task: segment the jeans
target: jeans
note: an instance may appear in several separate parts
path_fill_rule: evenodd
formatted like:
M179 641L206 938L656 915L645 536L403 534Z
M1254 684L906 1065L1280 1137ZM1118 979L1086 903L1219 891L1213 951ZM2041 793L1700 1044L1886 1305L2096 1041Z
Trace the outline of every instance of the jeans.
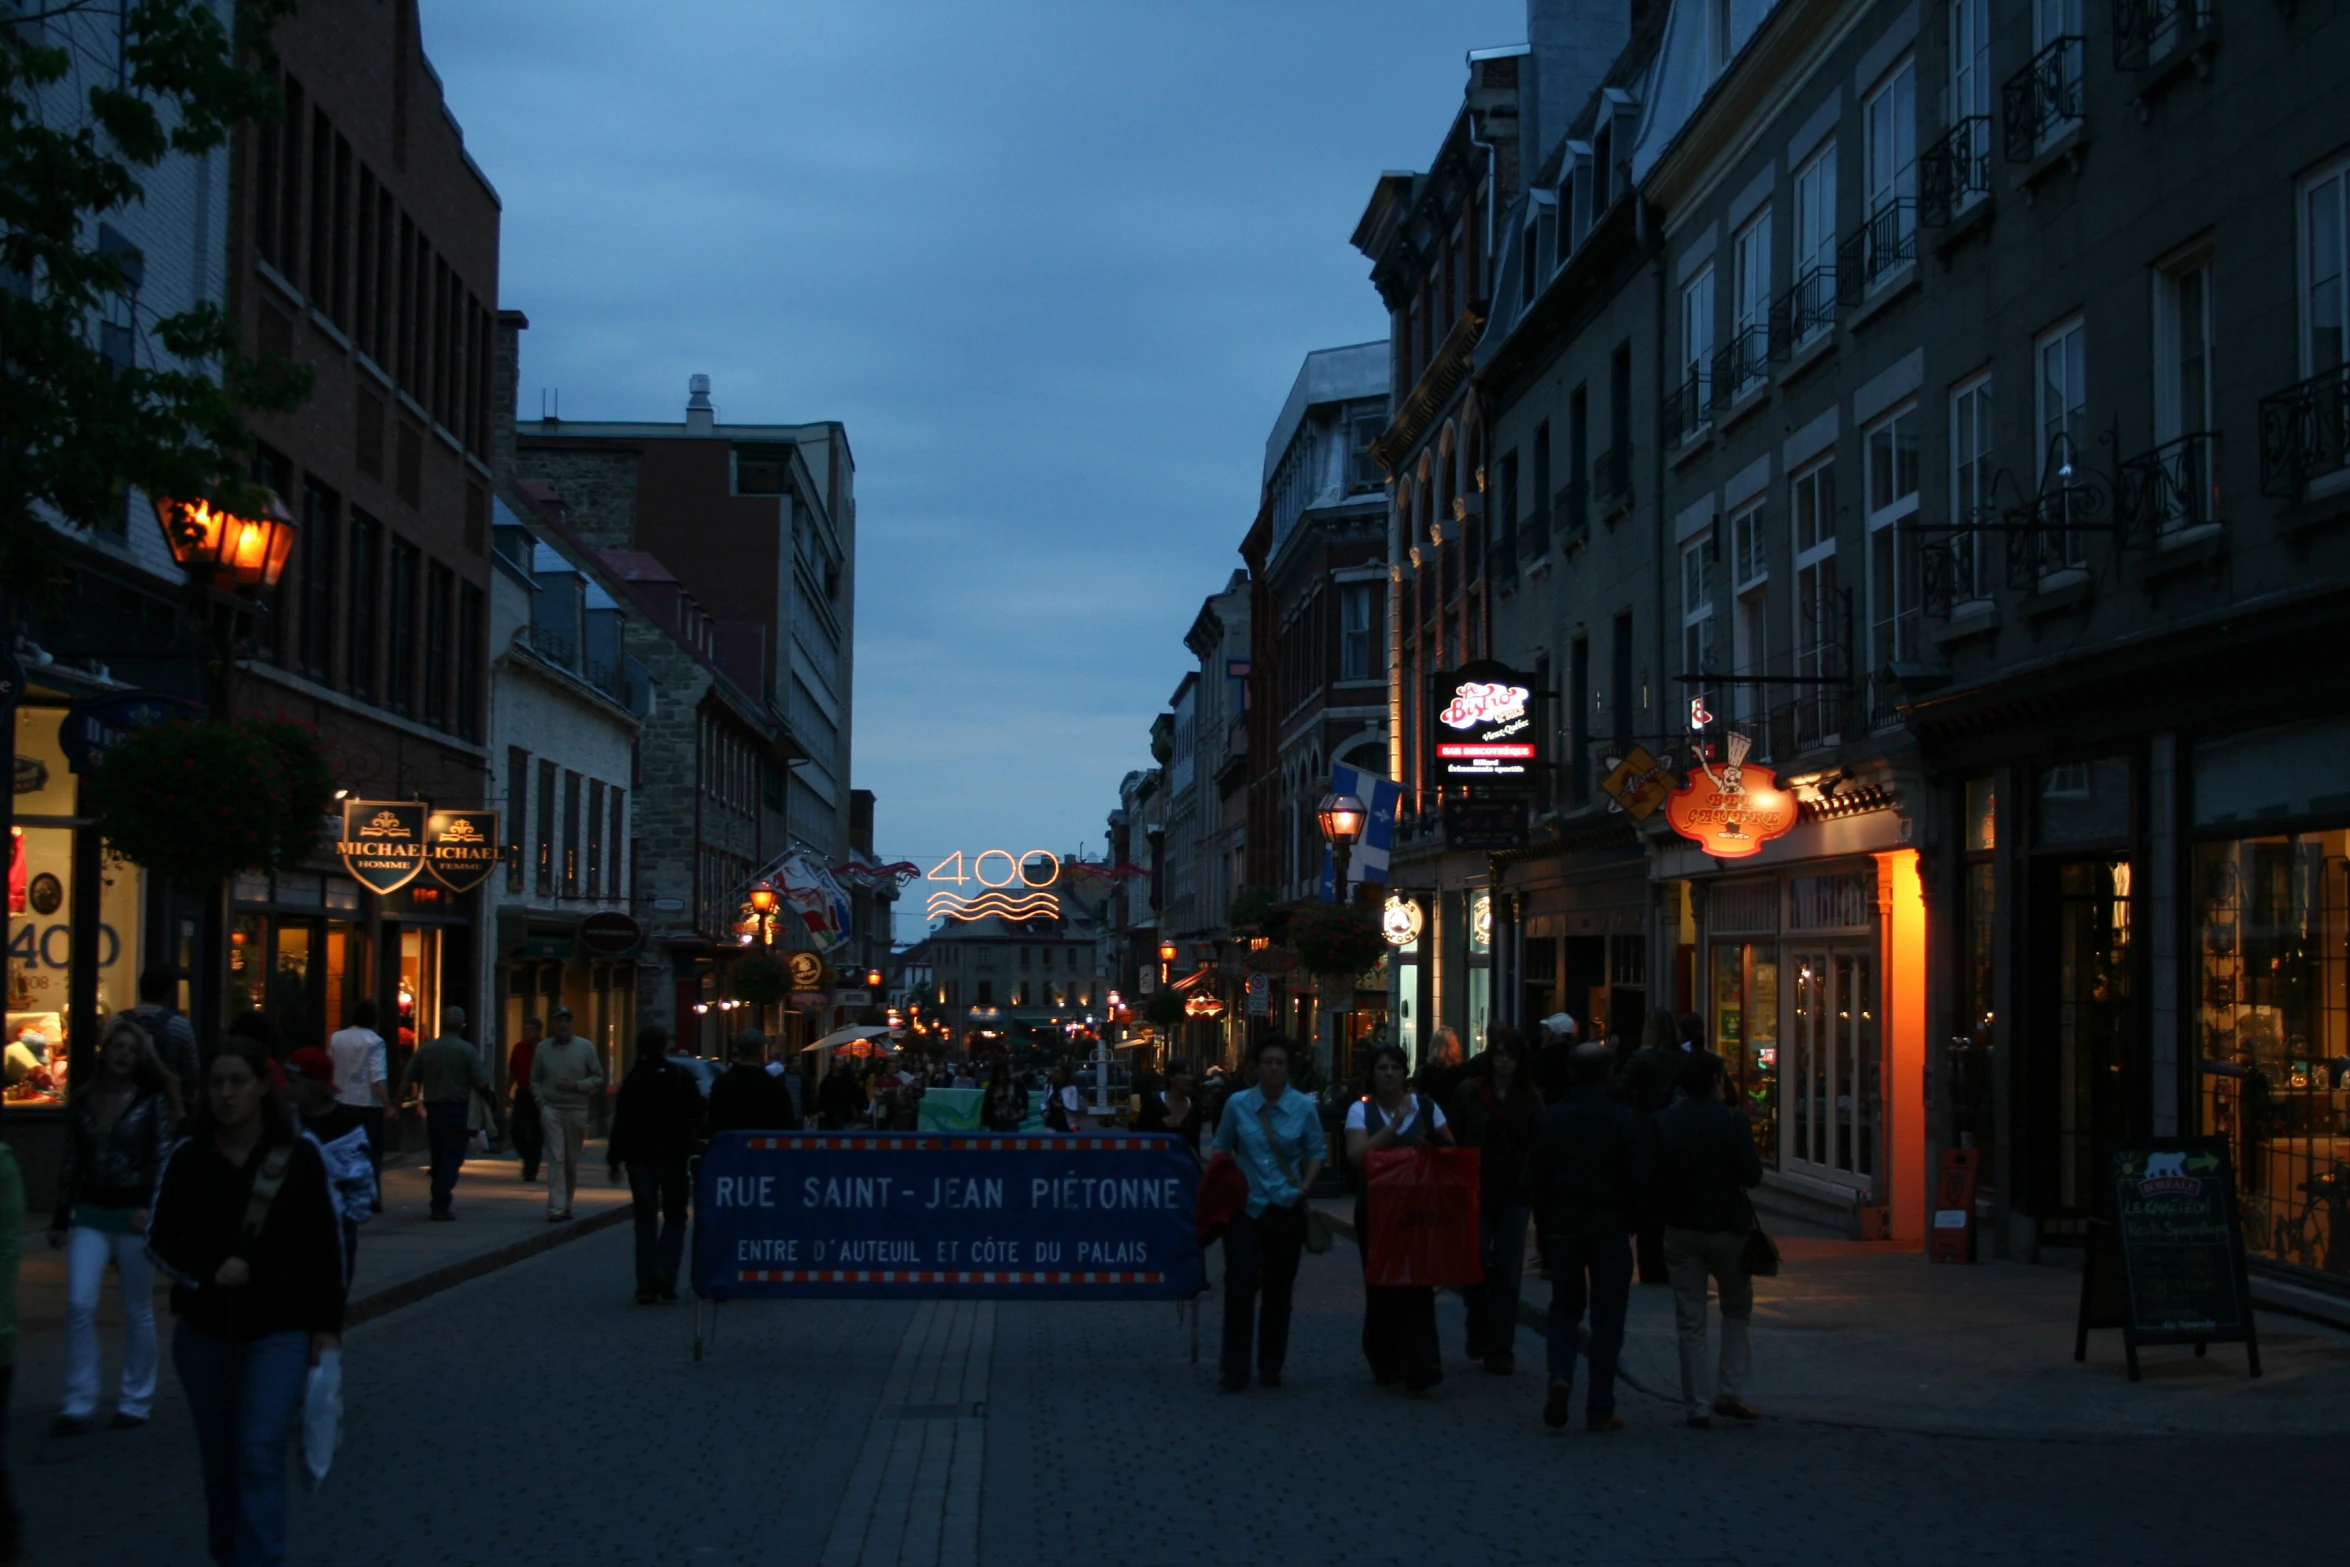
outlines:
M1225 1379L1245 1383L1249 1373L1253 1335L1259 1371L1279 1374L1285 1361L1295 1280L1305 1240L1306 1220L1303 1209L1268 1207L1254 1217L1241 1215L1224 1236L1226 1293L1220 1370Z
M1523 1279L1525 1240L1531 1212L1525 1204L1498 1208L1480 1207L1481 1256L1484 1281L1461 1289L1465 1307L1471 1357L1513 1361L1517 1312Z
M551 1216L567 1217L571 1214L578 1175L578 1165L583 1147L587 1113L585 1109L571 1109L542 1104L540 1114L543 1130L548 1192L548 1211Z
M1663 1233L1663 1250L1673 1287L1683 1402L1688 1417L1706 1416L1716 1399L1740 1399L1751 1375L1749 1333L1754 1297L1752 1279L1742 1267L1747 1230L1707 1232L1668 1228ZM1713 1393L1705 1391L1706 1318L1709 1275L1716 1282L1722 1322L1717 1381Z
M60 1413L71 1419L89 1418L100 1399L100 1372L96 1312L108 1262L117 1267L126 1333L117 1404L118 1414L141 1418L148 1417L156 1384L158 1356L153 1300L153 1270L145 1251L146 1237L74 1226L67 1236L68 1303L64 1387Z
M245 1343L216 1337L181 1321L174 1330L173 1353L197 1436L207 1505L209 1555L224 1567L276 1567L286 1561L288 1443L303 1404L309 1365L309 1334L283 1331Z
M429 1102L424 1105L427 1127L430 1167L430 1208L435 1214L452 1212L453 1194L469 1142L468 1107L465 1102Z
M635 1263L637 1290L674 1293L686 1238L689 1190L686 1163L683 1159L628 1160L627 1169L632 1194L635 1237Z
M537 1100L526 1086L516 1091L509 1120L509 1138L521 1162L521 1177L525 1182L536 1181L543 1152L543 1133Z
M1615 1412L1615 1370L1622 1347L1633 1267L1631 1240L1624 1218L1592 1216L1544 1236L1544 1252L1551 1271L1552 1296L1547 1319L1547 1372L1550 1382L1573 1386L1579 1325L1588 1303L1591 1318L1589 1416L1601 1419Z

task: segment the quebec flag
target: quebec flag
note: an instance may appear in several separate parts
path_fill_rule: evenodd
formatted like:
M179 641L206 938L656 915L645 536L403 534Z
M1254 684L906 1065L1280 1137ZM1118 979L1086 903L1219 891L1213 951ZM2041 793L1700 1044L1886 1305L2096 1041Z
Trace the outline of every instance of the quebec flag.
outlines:
M1396 817L1400 802L1400 785L1390 779L1353 767L1338 764L1333 770L1331 793L1351 793L1364 802L1369 814L1362 839L1351 849L1348 882L1384 884L1388 881ZM1322 901L1336 901L1333 858L1327 846L1320 886Z

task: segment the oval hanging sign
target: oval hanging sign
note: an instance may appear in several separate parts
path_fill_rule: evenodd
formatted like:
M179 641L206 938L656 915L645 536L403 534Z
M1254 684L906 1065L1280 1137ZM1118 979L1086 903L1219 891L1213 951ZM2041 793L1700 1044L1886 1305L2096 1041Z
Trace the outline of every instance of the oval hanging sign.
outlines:
M1788 832L1796 823L1799 806L1794 794L1779 787L1773 769L1742 762L1752 741L1733 732L1728 743L1731 761L1719 769L1702 764L1690 772L1686 782L1666 800L1667 821L1677 833L1699 844L1707 854L1720 858L1741 858L1758 853L1764 843Z
M622 956L634 951L642 941L643 933L640 924L632 917L619 911L602 911L583 917L578 927L578 943L591 952L603 956Z

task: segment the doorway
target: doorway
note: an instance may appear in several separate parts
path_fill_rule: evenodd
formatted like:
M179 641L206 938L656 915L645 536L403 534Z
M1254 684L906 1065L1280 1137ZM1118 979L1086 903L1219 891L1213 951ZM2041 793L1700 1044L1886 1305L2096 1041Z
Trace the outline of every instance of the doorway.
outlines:
M1879 994L1874 946L1822 946L1796 949L1790 954L1793 977L1787 1045L1790 1054L1782 1080L1786 1121L1784 1150L1788 1166L1866 1188L1874 1179L1882 1105Z
M2036 865L2035 907L2048 911L2050 939L2033 941L2032 1015L2042 1023L2040 1124L2042 1181L2046 1212L2074 1230L2094 1213L2098 1149L2146 1132L2134 992L2135 944L2131 861L2127 855L2113 854Z

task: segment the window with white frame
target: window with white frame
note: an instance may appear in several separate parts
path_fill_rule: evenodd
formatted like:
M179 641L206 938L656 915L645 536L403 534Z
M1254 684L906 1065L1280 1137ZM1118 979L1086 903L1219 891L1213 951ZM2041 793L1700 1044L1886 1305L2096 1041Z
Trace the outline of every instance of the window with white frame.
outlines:
M1701 674L1711 671L1714 647L1713 602L1709 568L1713 552L1710 527L1707 534L1685 545L1681 554L1683 643L1682 673Z
M1733 669L1741 677L1768 673L1769 653L1768 617L1769 569L1765 533L1765 507L1760 497L1730 517L1729 528L1731 544L1731 585L1734 596ZM1732 693L1733 710L1741 722L1753 723L1762 707L1757 688L1740 683Z
M1916 526L1918 506L1918 411L1913 404L1868 429L1863 438L1870 630L1869 669L1872 714L1879 722L1890 720L1896 694L1890 677L1894 665L1916 659L1920 590Z
M1772 225L1771 210L1767 205L1736 234L1733 244L1734 320L1732 342L1735 347L1734 394L1740 395L1762 384L1768 373L1768 317L1770 300Z
M1984 557L1984 534L1962 525L1990 522L1995 512L1991 489L1992 407L1992 377L1987 373L1961 384L1952 394L1950 422L1952 490L1950 522L1954 525L1946 546L1951 602L1964 603L1989 598L1989 584Z
M2077 466L2084 460L2088 429L2085 375L2085 324L2077 317L2041 335L2035 346L2036 378L2037 482L2041 495L2056 497L2056 505L2044 509L2039 521L2046 530L2039 540L2038 564L2041 571L2084 567L2087 557L2082 535L2074 526L2073 508L2069 498Z
M2300 371L2305 378L2333 374L2350 364L2350 160L2344 160L2305 180L2301 192L2299 276L2301 296Z
M1790 524L1795 574L1794 673L1811 684L1799 686L1795 707L1797 748L1833 742L1840 734L1843 705L1831 681L1847 678L1845 600L1837 581L1834 463L1831 457L1797 473L1790 481Z
M2085 61L2085 43L2082 0L2033 0L2034 82L2043 102L2039 120L2038 146L2046 147L2078 126Z
M2212 305L2209 254L2200 250L2175 258L2154 274L2155 450L2142 460L2136 489L2144 498L2156 534L2165 535L2212 522L2219 516L2212 392Z
M1984 122L1977 154L1989 156L1988 119L1991 112L1991 89L1989 31L1989 0L1952 0L1948 10L1948 51L1950 78L1947 118L1951 124L1978 119Z
M1379 584L1375 582L1343 583L1340 588L1340 680L1366 680L1378 675L1380 665Z
M1914 259L1916 215L1916 116L1914 60L1903 60L1881 82L1864 103L1864 201L1868 223L1862 258L1864 288L1902 261Z
M1682 289L1680 315L1682 352L1680 394L1683 400L1681 427L1685 433L1704 424L1711 396L1711 361L1714 350L1714 272L1711 264L1702 268Z
M1792 311L1790 325L1793 341L1799 345L1810 341L1833 325L1835 290L1836 204L1836 148L1832 140L1797 171L1793 181Z

